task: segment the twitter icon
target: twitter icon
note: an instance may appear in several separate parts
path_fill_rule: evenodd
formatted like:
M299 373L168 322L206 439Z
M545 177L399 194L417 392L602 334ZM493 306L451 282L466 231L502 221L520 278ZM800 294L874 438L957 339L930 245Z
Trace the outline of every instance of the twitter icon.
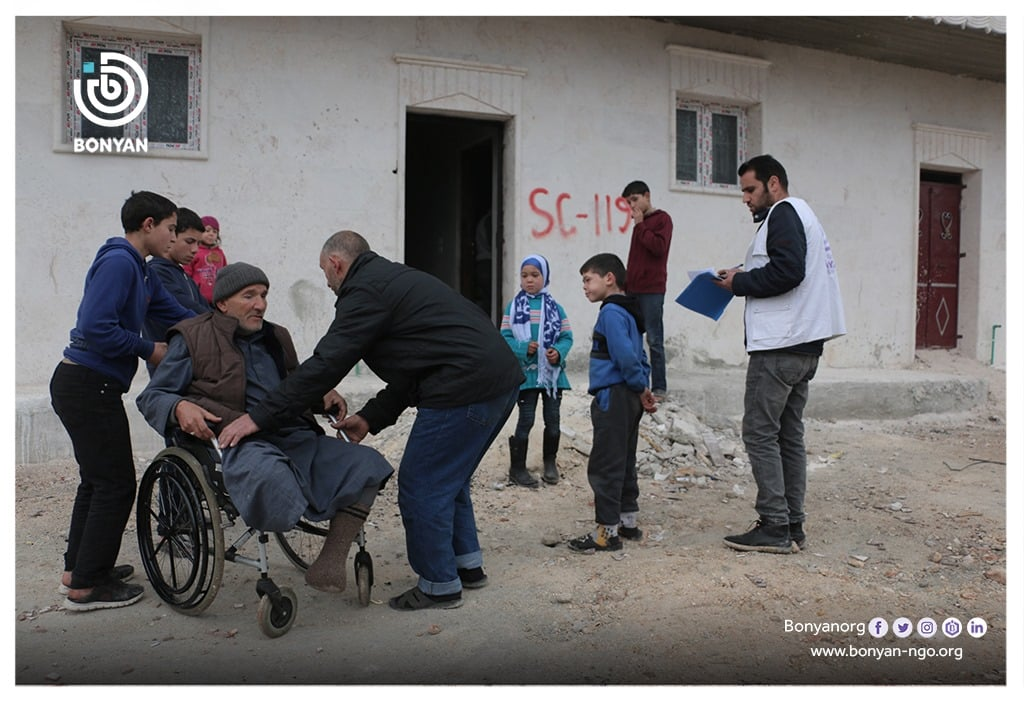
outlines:
M905 638L911 635L913 631L913 624L910 619L903 617L899 617L893 621L892 629L894 634L899 638Z

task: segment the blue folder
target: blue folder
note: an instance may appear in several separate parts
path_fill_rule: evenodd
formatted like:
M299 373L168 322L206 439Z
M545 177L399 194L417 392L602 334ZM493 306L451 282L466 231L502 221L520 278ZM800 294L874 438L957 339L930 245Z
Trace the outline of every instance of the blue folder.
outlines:
M721 288L714 283L718 278L713 269L708 269L697 272L690 272L691 282L676 298L676 302L686 308L706 316L716 321L720 319L730 301L734 298L733 294L727 290Z

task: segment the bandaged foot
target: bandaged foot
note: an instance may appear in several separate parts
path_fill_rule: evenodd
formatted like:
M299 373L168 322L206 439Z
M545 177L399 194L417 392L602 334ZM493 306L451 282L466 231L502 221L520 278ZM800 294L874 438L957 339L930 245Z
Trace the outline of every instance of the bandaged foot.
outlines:
M346 564L350 547L367 518L370 507L359 504L355 504L341 510L330 522L330 526L324 544L318 557L308 568L305 575L305 582L315 589L327 592L343 592L346 586Z

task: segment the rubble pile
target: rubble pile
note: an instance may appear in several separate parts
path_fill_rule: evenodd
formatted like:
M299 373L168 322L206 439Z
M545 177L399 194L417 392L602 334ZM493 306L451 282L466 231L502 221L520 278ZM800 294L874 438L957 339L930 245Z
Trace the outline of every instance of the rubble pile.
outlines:
M704 488L715 481L731 479L736 476L749 476L749 467L741 442L734 428L713 428L701 420L691 410L670 398L660 404L657 412L644 415L640 423L637 456L637 475L661 481L669 481ZM563 397L561 422L563 446L574 449L586 458L591 453L592 429L589 416L590 396L580 397L578 393L570 393Z

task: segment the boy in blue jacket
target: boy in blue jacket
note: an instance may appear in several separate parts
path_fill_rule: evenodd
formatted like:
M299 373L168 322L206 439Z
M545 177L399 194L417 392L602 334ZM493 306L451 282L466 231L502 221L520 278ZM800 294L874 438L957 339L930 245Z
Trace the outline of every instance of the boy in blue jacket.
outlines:
M205 227L200 217L193 211L187 208L180 207L177 212L176 237L167 251L161 255L156 253L148 262L150 272L158 277L167 291L183 306L198 315L210 311L212 307L202 295L197 284L185 270L186 266L192 262L198 250L200 239ZM143 331L144 339L156 342L166 341L168 328L151 318L146 321ZM151 377L156 367L147 361L147 369Z
M84 291L70 339L50 382L51 403L70 437L81 476L72 511L60 590L68 595L63 607L74 612L127 606L142 598L142 585L123 582L135 572L130 565L115 566L126 524L135 500L136 476L128 419L121 398L129 389L140 358L157 366L167 351L167 343L145 340L140 334L147 317L166 327L194 315L166 291L159 278L153 275L145 258L164 254L176 237L177 205L159 194L135 191L125 202L120 213L125 236L110 238L102 245L86 276Z
M615 254L603 253L589 258L581 268L584 293L589 301L602 303L599 315L593 330L589 374L589 393L594 396L591 406L593 441L588 467L588 480L594 493L596 527L594 531L569 541L570 550L583 552L622 550L621 538L638 541L643 535L637 524L639 490L636 469L636 453L639 423L644 411L654 412L657 408L654 396L649 386L650 370L643 344L644 325L637 299L624 294L627 270Z

